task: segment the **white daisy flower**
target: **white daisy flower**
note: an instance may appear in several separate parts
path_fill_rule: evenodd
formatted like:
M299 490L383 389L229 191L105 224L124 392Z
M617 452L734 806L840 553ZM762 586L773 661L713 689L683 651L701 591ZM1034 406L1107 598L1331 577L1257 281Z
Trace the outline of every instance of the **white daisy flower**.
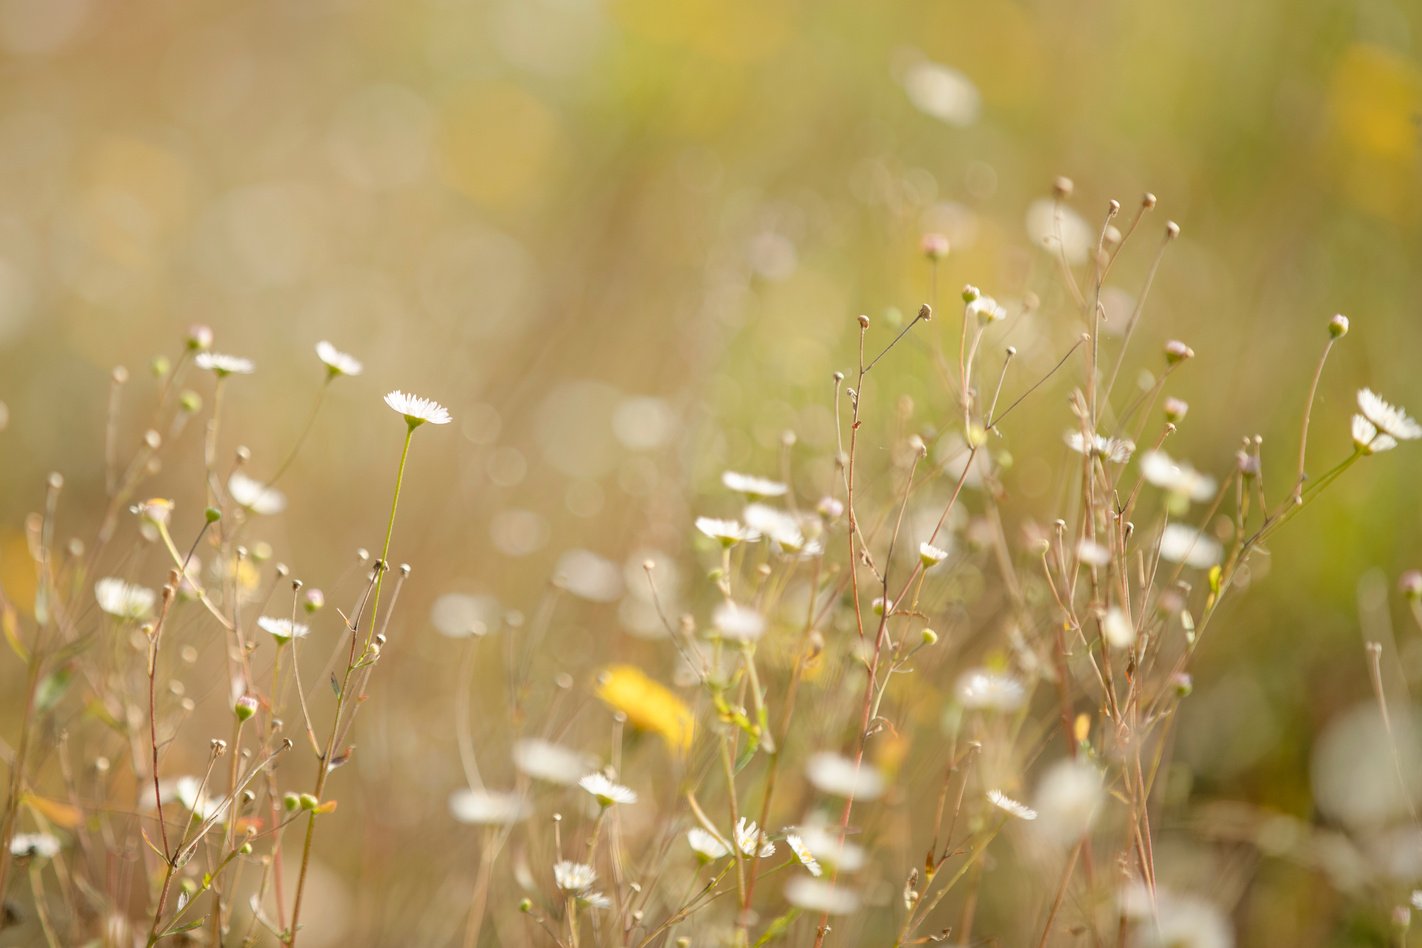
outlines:
M958 680L956 690L959 701L967 710L982 710L1007 713L1020 709L1026 701L1026 689L1022 682L1009 674L985 669L976 669L966 673Z
M822 792L848 799L867 801L878 798L885 791L885 782L881 774L875 769L858 765L852 760L830 752L817 752L808 759L806 766L807 777L811 783Z
M721 638L746 643L757 641L764 632L766 624L764 617L754 609L731 602L723 602L715 609L712 619L712 627Z
M1201 569L1207 569L1219 563L1222 555L1222 548L1219 542L1194 528L1179 524L1168 524L1163 532L1160 543L1160 555L1163 559Z
M617 804L632 804L637 802L637 794L628 787L613 782L602 773L594 772L579 779L579 786L597 799L600 805L605 808Z
M241 357L205 351L198 354L195 358L195 364L200 368L214 372L219 377L237 374L251 374L255 368L254 364L251 360Z
M744 855L748 856L765 858L773 854L776 848L774 843L768 840L766 835L753 820L742 817L737 824L735 834L737 846Z
M797 835L803 843L807 850L821 862L835 867L842 872L854 872L862 868L867 859L867 852L863 847L846 839L842 841L837 832L832 832L816 825L797 828Z
M18 859L51 859L61 851L61 843L56 837L45 833L15 833L12 837L10 845L11 856Z
M554 784L567 786L578 782L596 763L590 756L576 750L538 738L525 738L515 742L512 751L514 763L518 770L531 778Z
M970 318L976 318L985 323L997 322L1007 317L1007 310L991 296L981 295L966 304L965 313Z
M128 583L118 578L108 577L98 580L95 584L95 594L98 605L103 612L118 618L137 621L149 617L157 600L156 592L147 588Z
M970 125L977 119L981 109L981 96L977 88L966 75L959 71L932 61L923 60L912 64L905 71L901 80L910 102L922 112L952 126L960 127Z
M792 833L787 833L785 840L797 859L813 876L818 877L822 875L823 871L817 859L799 835Z
M1150 451L1141 457L1141 472L1148 482L1186 500L1197 502L1207 501L1213 497L1217 485L1213 478L1197 471L1187 464L1173 460L1162 451Z
M788 491L788 486L783 483L760 477L732 471L727 471L722 474L722 482L724 486L733 491L745 494L751 497L768 498L784 496Z
M429 399L395 390L387 394L384 398L385 403L392 409L403 416L412 428L427 422L438 425L449 424L453 419L445 407Z
M579 893L587 889L596 881L597 875L592 866L567 860L561 860L554 865L554 874L556 885L561 889L568 892Z
M1366 454L1375 454L1395 448L1398 443L1396 439L1382 432L1371 422L1361 415L1353 415L1352 420L1352 437L1356 446Z
M578 893L577 898L579 903L587 907L600 910L604 910L610 908L612 904L611 900L604 894L600 892L585 892Z
M531 813L531 808L526 800L518 793L466 788L454 791L449 798L449 808L454 818L461 823L477 825L508 825L524 819Z
M363 367L362 363L350 355L336 349L330 342L323 340L316 344L315 350L321 362L325 364L331 377L342 376L355 376L361 374Z
M735 520L704 517L698 517L695 522L696 529L705 535L720 542L723 547L730 547L742 541L753 542L760 538L760 534Z
M1132 648L1137 639L1137 631L1135 626L1120 607L1112 606L1106 613L1102 621L1102 634L1107 643L1115 648L1122 649Z
M1129 460L1135 449L1134 443L1127 439L1117 439L1095 434L1088 439L1082 432L1073 430L1065 433L1066 444L1074 451L1118 463L1123 463Z
M817 541L808 539L801 525L794 516L763 504L753 503L746 507L743 515L746 527L751 531L770 538L783 552L809 556L821 553L821 546Z
M827 881L809 876L796 876L785 885L784 894L787 901L805 911L835 915L851 914L858 910L861 900L854 891Z
M1053 255L1062 255L1070 265L1077 265L1086 261L1094 250L1097 238L1096 232L1083 218L1070 208L1047 197L1033 202L1028 208L1025 224L1030 239Z
M1033 800L1040 817L1037 830L1061 845L1071 845L1080 839L1091 829L1105 796L1100 770L1083 760L1066 758L1057 762L1041 777Z
M1022 803L1007 796L1000 791L994 789L987 792L986 797L994 806L1015 817L1027 821L1037 820L1038 815L1036 811Z
M700 861L705 862L712 862L730 855L731 851L728 844L711 833L698 827L687 831L687 842Z
M294 638L303 638L309 634L309 628L306 624L294 622L291 619L265 616L259 616L256 621L259 628L271 635L278 644L284 644Z
M921 542L919 549L921 561L925 569L932 568L945 560L949 555L948 551L927 542Z
M212 819L221 819L226 810L226 802L201 793L202 781L194 776L186 776L177 779L171 786L170 796L181 804L184 809L190 811L194 820L205 821Z
M1422 438L1422 425L1413 419L1401 408L1391 404L1369 389L1365 388L1357 393L1357 402L1362 415L1382 432L1399 441Z
M235 470L229 479L228 486L229 494L238 505L258 515L271 515L281 512L286 506L287 501L285 495L273 488L266 486L261 482Z

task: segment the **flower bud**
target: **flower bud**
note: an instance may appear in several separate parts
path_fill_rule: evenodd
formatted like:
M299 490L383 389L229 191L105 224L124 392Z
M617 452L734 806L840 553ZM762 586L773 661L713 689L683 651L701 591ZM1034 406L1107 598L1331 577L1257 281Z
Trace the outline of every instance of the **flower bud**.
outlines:
M1338 339L1347 334L1349 327L1349 319L1344 315L1340 314L1336 314L1329 320L1328 329L1330 337L1334 339Z
M250 695L243 695L237 699L234 708L234 713L238 720L244 722L249 719L255 714L259 707L258 700L254 697Z

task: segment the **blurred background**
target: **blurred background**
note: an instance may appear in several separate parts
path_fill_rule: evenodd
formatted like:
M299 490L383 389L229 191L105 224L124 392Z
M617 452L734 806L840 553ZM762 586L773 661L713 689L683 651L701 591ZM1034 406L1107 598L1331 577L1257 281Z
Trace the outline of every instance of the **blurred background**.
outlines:
M356 909L365 932L396 932L436 881L391 866L461 864L418 849L445 836L445 794L458 780L451 733L452 644L430 633L430 603L453 590L533 613L555 574L587 588L559 625L550 667L584 679L613 649L636 655L646 616L621 600L647 554L689 565L690 523L725 467L775 475L786 429L823 481L835 437L829 373L852 367L856 313L890 331L929 298L949 317L926 328L954 345L956 288L969 281L1004 299L1042 301L1006 340L1050 362L1080 330L1041 238L1040 213L1057 174L1077 182L1072 205L1094 232L1113 197L1131 213L1147 189L1161 201L1121 262L1109 312L1128 312L1168 218L1183 228L1156 277L1136 353L1178 336L1199 354L1170 388L1193 406L1176 446L1199 466L1223 473L1244 435L1265 435L1265 472L1292 470L1301 406L1330 314L1348 313L1354 330L1334 351L1313 422L1319 467L1347 454L1347 421L1358 386L1421 409L1422 293L1422 8L1406 2L974 3L568 0L194 3L0 0L0 398L9 414L0 442L0 578L24 586L23 515L39 508L48 471L66 476L62 524L82 536L104 509L103 436L110 371L129 368L119 442L132 452L158 384L147 370L154 355L177 356L189 323L210 324L219 350L253 358L257 372L230 382L222 450L250 447L253 470L271 472L299 435L323 376L311 347L322 338L366 361L365 375L335 383L284 487L292 514L263 537L298 576L330 585L362 547L378 547L402 431L379 397L401 387L449 405L455 424L417 435L393 556L416 567L396 620L399 645L360 727L369 755L341 792L368 814L361 882L391 894ZM1392 686L1422 677L1422 645L1394 590L1401 571L1422 564L1417 452L1404 449L1359 468L1290 529L1202 653L1178 755L1192 767L1190 794L1329 824L1309 772L1322 735L1370 696L1363 639L1382 639ZM1350 913L1310 871L1266 859L1242 872L1241 938L1268 931L1273 944L1350 944ZM1015 434L1055 450L1069 422L1062 386L1049 386ZM199 484L170 464L148 492L180 498L177 533L196 528ZM942 382L927 371L893 378L931 425ZM918 245L924 232L943 232L953 246L934 287ZM1019 496L1043 518L1057 516L1047 478L1023 477ZM201 425L192 424L168 449L201 465ZM338 832L324 856L343 859Z

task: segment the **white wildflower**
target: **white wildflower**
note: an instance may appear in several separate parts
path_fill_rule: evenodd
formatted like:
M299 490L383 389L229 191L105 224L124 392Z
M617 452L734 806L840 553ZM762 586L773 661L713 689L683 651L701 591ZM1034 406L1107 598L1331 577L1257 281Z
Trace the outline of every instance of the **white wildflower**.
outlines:
M490 596L456 593L446 593L435 600L431 610L431 621L439 633L449 638L463 638L483 635L493 630L500 621L500 608L498 602Z
M384 398L385 403L392 409L403 416L410 427L416 427L427 422L438 425L448 424L453 419L445 407L429 399L395 390L387 394Z
M525 738L515 742L512 752L515 767L529 777L549 783L567 786L578 782L589 770L592 759L582 752L538 738Z
M1067 758L1059 761L1046 771L1039 783L1033 801L1040 816L1038 830L1059 845L1073 844L1089 831L1099 812L1104 796L1102 777L1098 769L1084 760Z
M195 364L200 368L214 372L219 378L235 374L251 374L255 367L251 360L241 357L205 351L198 354L195 358Z
M786 484L768 479L732 471L725 471L721 479L724 486L731 490L755 498L770 498L784 496L789 491Z
M109 577L98 580L95 584L95 596L101 611L118 618L132 620L143 620L149 616L157 600L157 594L153 590L125 582L120 578Z
M1210 476L1200 473L1187 464L1173 460L1162 451L1149 451L1141 459L1142 474L1148 482L1188 501L1201 502L1211 499L1216 489L1216 481Z
M949 555L948 551L927 542L921 542L919 549L921 562L925 569L932 568L945 560Z
M1038 815L1035 810L995 789L987 792L986 797L993 805L1014 817L1027 821L1037 820Z
M862 868L867 859L867 852L863 847L846 839L842 840L837 831L829 831L818 825L799 827L796 834L809 852L822 862L835 867L842 872L854 872Z
M595 772L582 777L578 782L580 787L596 798L603 808L618 804L632 804L637 802L637 794L629 788L614 782L600 772Z
M1122 915L1137 922L1137 927L1132 944L1145 948L1232 948L1235 944L1234 934L1225 914L1213 904L1193 895L1173 893L1163 888L1157 888L1154 895L1138 882L1122 892L1120 902Z
M698 517L695 522L695 526L701 533L718 541L725 547L730 547L742 541L752 542L760 538L759 534L735 520L704 517Z
M1021 681L1007 673L982 669L966 672L958 681L956 690L959 701L967 710L983 710L1007 713L1015 711L1022 707L1026 700L1026 689Z
M746 643L758 640L764 632L766 624L764 617L754 609L731 602L723 602L714 611L712 619L712 627L721 638Z
M527 800L517 793L465 788L455 791L449 797L449 808L454 818L461 823L479 825L508 825L524 819L532 812Z
M611 900L604 894L600 892L594 892L585 891L578 893L577 898L578 902L587 907L600 910L604 910L610 908L612 904Z
M1102 620L1102 634L1107 643L1116 649L1128 649L1135 644L1137 637L1137 631L1135 626L1120 607L1112 606L1106 613Z
M336 349L330 342L323 340L316 344L316 352L320 360L327 368L330 377L343 376L355 376L361 374L363 367L362 363L350 355Z
M756 533L768 537L785 553L809 556L818 555L823 549L818 541L808 538L800 522L792 515L763 504L753 503L745 508L743 516L747 528Z
M1352 420L1352 437L1356 446L1366 454L1374 454L1394 449L1398 443L1396 439L1382 432L1371 422L1361 415L1353 415Z
M309 628L306 624L293 622L290 618L259 616L257 620L258 627L270 634L280 645L293 639L306 637L309 633Z
M861 898L854 891L836 884L809 876L796 876L785 885L784 894L787 901L805 911L835 915L851 914L858 910Z
M1219 563L1222 555L1222 547L1217 541L1197 529L1180 524L1169 524L1164 529L1160 543L1160 556L1169 561L1184 564L1194 568L1207 569Z
M586 890L596 881L597 875L592 866L567 860L561 860L554 865L554 876L556 885L564 891L576 893Z
M774 843L769 840L766 835L753 820L742 817L737 824L735 834L737 846L745 856L758 856L764 858L773 854L776 848Z
M1086 565L1102 567L1110 562L1111 556L1110 552L1105 546L1083 537L1078 543L1076 550L1079 561Z
M844 798L866 801L876 799L884 792L885 782L881 774L871 767L865 767L837 754L829 752L817 752L810 757L806 765L807 778L820 791Z
M1066 444L1074 451L1118 463L1123 463L1129 460L1135 449L1134 443L1127 439L1115 439L1098 434L1092 435L1089 439L1080 432L1074 430L1066 432L1065 437Z
M1362 415L1380 431L1398 441L1422 439L1422 425L1413 419L1400 407L1394 406L1369 389L1365 388L1357 393L1357 402Z
M985 323L998 322L1007 317L1007 311L997 300L990 296L980 295L965 305L965 315L969 318L975 318Z
M1097 237L1092 228L1072 209L1050 199L1043 198L1033 202L1028 208L1025 225L1030 239L1053 255L1064 257L1069 264L1077 265L1086 261L1095 248Z
M284 494L239 471L234 471L228 480L228 490L231 497L240 506L258 515L269 515L278 513L285 509L287 501Z
M794 854L796 858L813 876L818 877L822 875L823 871L818 861L800 836L790 832L785 838L787 844Z
M729 855L731 851L728 844L711 833L701 828L693 828L688 830L687 837L688 844L702 862L716 861Z
M18 859L51 859L61 851L61 843L56 837L45 833L15 833L12 837L10 845L11 856Z
M966 75L952 68L926 60L909 65L902 78L903 85L910 102L920 111L949 125L959 127L971 125L977 120L981 107L981 97L977 88Z

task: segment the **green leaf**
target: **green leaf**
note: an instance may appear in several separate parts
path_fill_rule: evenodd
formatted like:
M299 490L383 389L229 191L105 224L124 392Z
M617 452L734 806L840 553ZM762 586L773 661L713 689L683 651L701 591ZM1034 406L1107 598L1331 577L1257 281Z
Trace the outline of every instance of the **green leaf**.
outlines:
M159 934L158 938L164 938L195 930L206 924L207 915L193 921L172 927Z
M755 943L756 948L759 948L783 937L787 934L792 923L800 913L798 909L792 908L788 912L772 921L765 932Z

